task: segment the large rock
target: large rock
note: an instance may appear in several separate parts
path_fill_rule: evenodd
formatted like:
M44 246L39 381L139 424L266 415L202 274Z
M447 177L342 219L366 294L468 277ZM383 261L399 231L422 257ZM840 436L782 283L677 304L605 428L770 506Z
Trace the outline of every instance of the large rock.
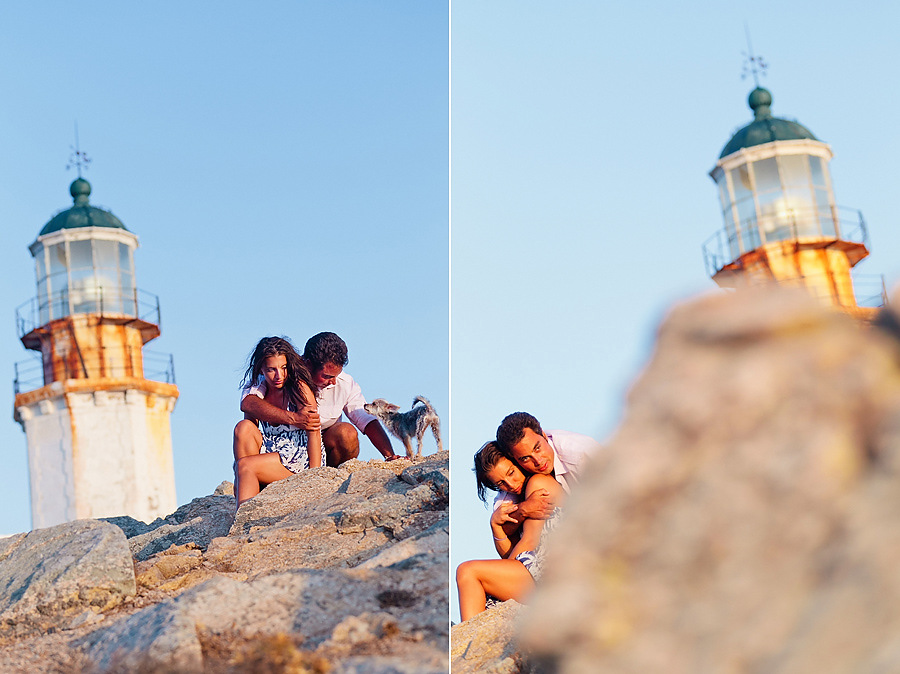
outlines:
M80 520L0 540L0 631L20 634L40 630L64 629L95 620L98 614L112 609L136 591L134 571L130 552L124 535L119 528L109 523L92 520Z
M302 635L302 645L330 661L356 655L357 662L348 664L346 671L355 671L368 655L417 669L407 671L430 672L446 671L444 650L432 647L435 640L447 643L446 559L420 558L416 563L370 571L365 570L333 572L314 570L272 574L243 583L220 576L184 593L177 598L139 612L108 627L98 629L77 643L89 661L97 663L102 672L117 666L128 672L139 668L178 672L200 671L201 642L225 638L238 642L293 633Z
M191 543L205 551L213 539L228 534L234 518L235 501L233 495L216 494L194 499L165 518L159 518L149 525L127 516L111 517L104 520L120 527L128 538L129 546L135 559L142 561L173 546L179 546Z
M433 550L447 550L449 543L446 524L449 493L441 478L447 471L448 453L444 452L411 467L406 460L382 463L349 462L338 468L325 467L303 472L271 485L240 507L228 537L214 539L205 558L223 572L252 575L298 569L350 568L388 551L402 541L415 539L389 557L391 563L412 555ZM426 542L422 535L426 533L435 536Z
M493 607L452 628L450 661L452 674L523 674L525 670L515 637L523 607L512 599Z
M799 294L750 292L710 297L676 309L662 326L655 354L630 395L624 422L602 456L587 467L548 548L544 575L531 603L522 635L522 648L539 668L561 672L766 672L771 674L900 671L900 438L900 354L895 341Z

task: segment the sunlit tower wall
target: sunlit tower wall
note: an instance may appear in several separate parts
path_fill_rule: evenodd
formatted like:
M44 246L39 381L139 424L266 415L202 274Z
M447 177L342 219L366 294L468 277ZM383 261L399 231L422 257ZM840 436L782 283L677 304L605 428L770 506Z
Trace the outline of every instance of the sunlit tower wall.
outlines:
M133 256L139 240L109 211L89 205L90 183L79 177L69 187L75 205L55 215L43 228L29 248L35 262L37 295L17 309L18 334L26 348L40 353L40 358L16 365L14 415L26 434L30 483L32 527L39 528L82 518L128 515L147 522L176 510L176 500L170 426L170 416L178 396L171 356L144 354L143 346L160 335L159 299L136 288Z
M837 207L828 164L833 155L829 146L798 122L773 117L771 113L772 95L767 89L757 87L749 95L748 103L754 114L754 121L736 132L726 145L710 175L718 187L724 227L704 244L704 254L707 270L720 287L731 288L768 282L805 287L816 297L860 318L871 319L886 300L882 276L851 275L851 270L869 254L867 228L861 212Z

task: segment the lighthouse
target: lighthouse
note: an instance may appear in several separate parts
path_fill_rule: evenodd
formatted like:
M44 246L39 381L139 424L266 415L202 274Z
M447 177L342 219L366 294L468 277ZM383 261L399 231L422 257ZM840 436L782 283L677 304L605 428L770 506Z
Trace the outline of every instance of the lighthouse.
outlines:
M74 206L55 215L41 230L29 248L35 264L36 297L17 308L17 327L23 346L40 354L27 364L16 365L14 416L26 434L33 528L39 528L77 519L127 515L147 522L175 511L176 503L170 425L170 416L178 396L171 356L144 354L144 345L160 335L159 298L136 288L134 260L138 239L113 213L90 204L91 184L80 176L69 186Z
M710 174L718 189L724 227L704 244L704 254L707 270L720 287L730 288L767 282L804 287L822 301L862 319L870 319L884 302L885 292L882 277L853 276L850 271L869 254L867 228L861 212L837 206L829 165L833 155L830 147L799 122L774 117L771 111L773 96L767 89L758 86L749 94L748 103L754 115L753 121L736 132L726 144Z

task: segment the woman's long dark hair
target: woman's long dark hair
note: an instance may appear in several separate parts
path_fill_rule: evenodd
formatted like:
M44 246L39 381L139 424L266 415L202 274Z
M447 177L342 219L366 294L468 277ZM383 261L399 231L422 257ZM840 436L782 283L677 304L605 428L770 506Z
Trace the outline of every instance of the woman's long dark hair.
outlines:
M478 497L487 505L487 490L495 491L499 491L498 487L489 479L487 475L488 471L495 467L499 460L505 458L511 458L503 452L495 441L489 441L482 446L475 454L474 459L474 469L476 480ZM513 464L517 469L518 467L513 460Z
M248 358L248 364L241 385L255 384L261 375L263 366L267 358L275 356L284 356L287 364L287 378L284 385L284 391L287 395L287 400L298 410L309 402L303 394L300 388L300 382L305 383L312 392L314 388L309 370L289 340L283 337L265 337L260 340Z

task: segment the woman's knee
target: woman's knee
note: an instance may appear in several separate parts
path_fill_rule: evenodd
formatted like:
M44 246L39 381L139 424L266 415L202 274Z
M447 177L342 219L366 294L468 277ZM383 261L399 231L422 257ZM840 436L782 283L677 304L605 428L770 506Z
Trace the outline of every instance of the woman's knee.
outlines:
M237 423L234 429L234 438L237 440L247 438L255 437L259 432L257 425L253 422L247 419L243 419Z
M462 563L457 567L456 574L456 578L457 584L464 582L476 577L475 571L477 567L474 561L467 561Z

